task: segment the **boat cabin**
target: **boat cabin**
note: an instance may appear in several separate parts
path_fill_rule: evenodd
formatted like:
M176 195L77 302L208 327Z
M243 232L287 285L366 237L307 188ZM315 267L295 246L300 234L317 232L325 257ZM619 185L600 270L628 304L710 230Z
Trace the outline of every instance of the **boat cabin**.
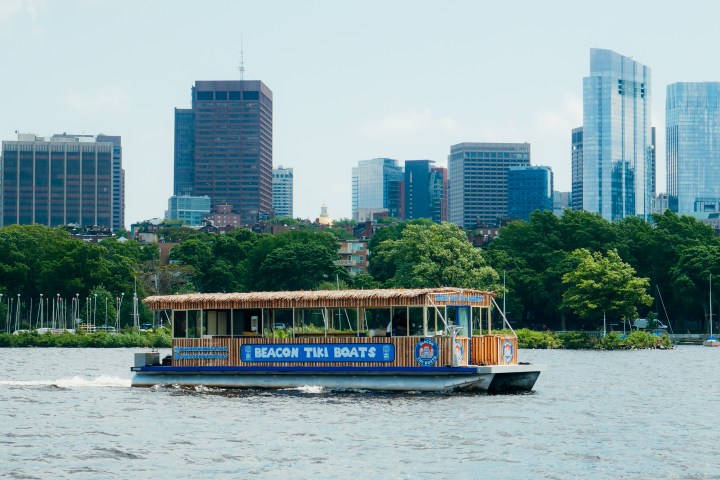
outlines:
M191 294L147 297L144 301L151 309L167 311L172 324L173 346L173 366L268 366L316 366L345 364L373 366L429 366L506 365L517 364L517 338L513 335L492 335L493 292L445 287L433 289L387 289ZM369 356L371 350L379 353Z

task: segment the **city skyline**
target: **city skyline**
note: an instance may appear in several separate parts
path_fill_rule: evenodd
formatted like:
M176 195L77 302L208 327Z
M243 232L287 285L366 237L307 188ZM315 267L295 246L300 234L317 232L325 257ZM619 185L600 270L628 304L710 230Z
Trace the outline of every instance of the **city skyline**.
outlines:
M359 160L373 158L426 158L445 168L451 145L466 142L530 142L534 165L549 165L555 174L555 190L571 191L571 130L582 125L582 80L589 72L587 59L590 48L606 48L639 60L653 70L652 126L657 127L657 193L666 192L665 159L665 89L670 83L720 80L720 65L704 61L718 37L712 21L720 6L687 2L682 11L652 8L650 2L611 2L593 13L593 22L580 21L588 11L560 2L515 6L460 1L447 5L425 2L338 4L331 2L271 2L261 5L245 2L209 1L199 10L196 1L150 2L6 0L0 8L0 37L3 41L6 70L0 82L4 95L0 110L0 139L16 141L15 131L46 136L56 133L117 135L123 138L123 162L126 173L125 225L162 215L173 192L174 108L187 106L187 92L196 80L238 80L241 56L246 80L261 80L274 92L273 135L273 164L295 169L295 216L315 219L324 201L332 218L351 217L351 169ZM667 39L668 30L676 33L672 42ZM698 4L705 14L697 17ZM383 16L374 14L382 6Z

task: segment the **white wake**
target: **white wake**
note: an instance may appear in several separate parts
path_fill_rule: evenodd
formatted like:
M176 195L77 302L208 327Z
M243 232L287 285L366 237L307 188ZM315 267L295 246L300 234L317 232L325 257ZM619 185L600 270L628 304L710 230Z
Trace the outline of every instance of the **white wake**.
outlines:
M78 388L111 387L130 387L132 380L113 376L100 375L98 378L85 378L78 376L67 378L63 378L55 380L0 380L0 386L54 386L60 388L65 388L69 389Z

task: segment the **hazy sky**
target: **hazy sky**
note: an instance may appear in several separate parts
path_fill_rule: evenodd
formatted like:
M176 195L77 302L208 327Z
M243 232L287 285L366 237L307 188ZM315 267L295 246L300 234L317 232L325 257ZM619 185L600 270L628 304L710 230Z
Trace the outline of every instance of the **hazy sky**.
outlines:
M631 57L652 68L652 117L658 133L658 191L665 191L664 113L666 85L679 81L720 81L718 2L564 1L306 1L0 0L0 95L0 140L16 140L15 130L45 136L58 133L121 135L126 175L126 224L163 215L173 186L173 155L174 107L190 108L190 90L195 80L238 79L242 37L246 79L262 79L274 93L274 165L295 168L295 216L315 219L324 200L333 219L351 216L351 170L358 160L380 157L433 160L446 167L450 145L462 142L531 142L531 164L552 166L556 190L570 191L570 129L582 124L582 78L589 73L589 48L606 48Z

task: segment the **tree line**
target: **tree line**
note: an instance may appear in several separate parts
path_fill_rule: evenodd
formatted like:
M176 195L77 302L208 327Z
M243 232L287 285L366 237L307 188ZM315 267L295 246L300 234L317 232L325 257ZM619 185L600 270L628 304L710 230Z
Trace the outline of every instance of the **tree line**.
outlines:
M503 227L487 249L473 248L465 231L449 223L436 224L428 220L388 221L368 241L368 273L352 276L338 264L339 239L348 237L343 229L319 230L300 227L278 235L258 234L243 228L224 235L207 235L188 228L169 226L159 233L166 241L182 241L170 251L170 263L162 264L158 247L112 237L95 244L73 239L65 229L39 226L7 226L0 231L0 325L8 318L8 298L21 298L24 313L40 296L85 299L80 317L89 315L88 302L94 305L93 315L115 318L115 306L119 306L123 325L132 322L130 298L135 291L140 296L193 292L265 291L349 288L414 288L448 286L493 290L505 301L508 318L514 326L557 330L596 329L604 319L609 328L642 315L670 321L675 330L705 331L708 325L708 278L719 273L720 243L711 228L689 217L668 213L654 216L651 222L634 217L612 223L593 213L567 210L562 217L536 210L528 222L514 221ZM152 314L141 305L142 322L152 321ZM117 304L123 293L125 302Z

